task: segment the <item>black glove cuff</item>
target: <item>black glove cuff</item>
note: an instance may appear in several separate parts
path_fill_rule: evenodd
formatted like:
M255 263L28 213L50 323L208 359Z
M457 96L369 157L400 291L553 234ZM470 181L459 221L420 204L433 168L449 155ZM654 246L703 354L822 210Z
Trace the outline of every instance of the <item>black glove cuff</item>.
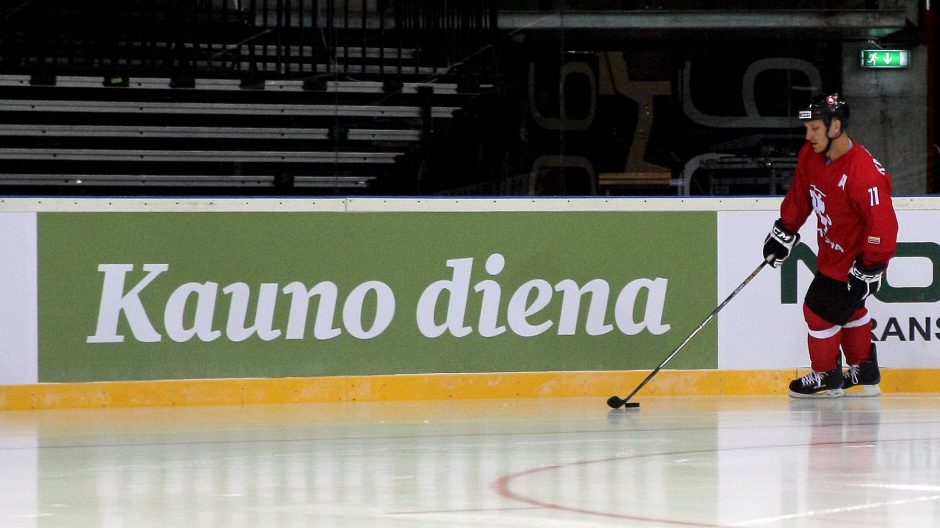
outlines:
M856 260L855 265L856 269L862 273L868 275L875 275L880 274L884 272L887 266L885 264L870 266L863 266L861 260Z
M782 222L782 219L777 219L774 223L774 228L779 230L779 231L788 236L793 236L798 233L791 231L786 228Z
M779 219L774 222L773 229L771 234L773 238L777 240L781 243L790 247L794 246L799 239L798 233L790 231L784 227L782 220Z
M870 266L864 266L860 257L855 262L853 267L857 274L874 278L883 274L887 266L886 264L882 264Z

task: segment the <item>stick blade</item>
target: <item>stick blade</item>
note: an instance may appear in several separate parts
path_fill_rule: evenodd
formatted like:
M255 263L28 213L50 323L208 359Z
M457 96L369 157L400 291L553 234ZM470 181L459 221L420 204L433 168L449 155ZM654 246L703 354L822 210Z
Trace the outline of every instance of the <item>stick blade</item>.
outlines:
M631 408L639 408L639 402L629 402L617 396L611 396L607 401L608 406L614 409L618 409L622 407L630 409Z

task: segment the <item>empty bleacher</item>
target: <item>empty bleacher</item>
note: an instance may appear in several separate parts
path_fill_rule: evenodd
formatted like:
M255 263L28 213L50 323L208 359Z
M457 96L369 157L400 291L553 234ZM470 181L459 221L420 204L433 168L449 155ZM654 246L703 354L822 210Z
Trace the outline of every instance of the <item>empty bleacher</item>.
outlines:
M0 186L67 185L225 187L367 189L383 178L396 178L396 159L414 149L439 120L449 120L467 95L457 94L455 84L403 84L392 93L385 93L381 82L326 82L321 90L304 90L301 81L269 81L265 90L242 90L237 82L205 81L190 89L171 88L167 79L134 79L125 87L103 87L100 78L61 78L56 86L32 87L27 77L5 76L0 79ZM382 185L393 189L408 182L384 181Z
M407 39L403 31L417 20L402 1L396 11L380 2L258 0L249 6L236 2L91 2L96 9L64 8L62 1L24 3L23 12L4 12L3 31L0 46L0 192L163 192L170 187L176 192L215 190L290 193L409 193L416 187L415 160L436 134L445 133L453 116L487 88L480 71L454 59L461 51L445 46L419 48L424 28L438 33L448 28L448 14L430 28L414 27ZM63 8L45 23L36 20L37 4ZM65 29L68 16L79 22L77 28ZM29 22L13 28L15 19Z

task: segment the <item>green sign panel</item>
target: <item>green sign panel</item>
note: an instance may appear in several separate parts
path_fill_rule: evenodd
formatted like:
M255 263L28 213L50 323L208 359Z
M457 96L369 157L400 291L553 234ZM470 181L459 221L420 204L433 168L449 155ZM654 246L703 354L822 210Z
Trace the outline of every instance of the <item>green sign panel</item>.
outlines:
M888 69L899 69L909 67L910 61L910 50L861 50L861 68Z
M40 380L44 382L200 378L276 377L416 373L650 369L712 310L716 301L716 216L715 212L320 213L43 213L39 215L40 265ZM716 368L717 333L713 324L673 363L672 368Z

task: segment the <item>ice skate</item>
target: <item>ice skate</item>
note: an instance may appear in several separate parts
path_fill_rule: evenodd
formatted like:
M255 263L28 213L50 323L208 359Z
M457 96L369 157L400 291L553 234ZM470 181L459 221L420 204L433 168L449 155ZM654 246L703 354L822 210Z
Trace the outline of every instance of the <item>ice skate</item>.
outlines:
M843 373L843 388L845 396L856 397L866 397L879 396L881 393L879 384L880 382L880 370L877 362L876 347L872 343L871 354L871 358L857 365L850 365L848 369Z
M841 366L825 372L812 372L807 375L792 381L789 386L789 396L796 398L818 398L839 397L843 395L843 379Z

